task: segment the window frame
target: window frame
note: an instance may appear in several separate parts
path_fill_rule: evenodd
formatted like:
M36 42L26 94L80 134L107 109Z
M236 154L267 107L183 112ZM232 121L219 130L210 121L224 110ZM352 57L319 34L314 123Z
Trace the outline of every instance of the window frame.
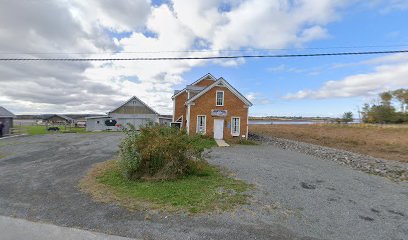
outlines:
M231 119L231 135L234 136L240 136L241 124L241 118L239 117L232 116ZM238 128L236 129L239 131L235 133L234 130L234 119L238 119Z
M182 115L177 119L176 119L175 123L182 123L181 124L180 126L182 129L183 125L183 118L184 120L183 115ZM179 121L180 119L180 122Z
M206 115L197 115L196 129L196 133L202 134L206 134L206 119L207 121ZM199 131L199 119L200 117L204 117L204 122L203 120L204 126L203 125L204 131L202 132Z
M223 90L217 90L216 93L216 106L220 106L224 106L225 100L225 94ZM222 93L222 104L220 105L218 103L218 93Z

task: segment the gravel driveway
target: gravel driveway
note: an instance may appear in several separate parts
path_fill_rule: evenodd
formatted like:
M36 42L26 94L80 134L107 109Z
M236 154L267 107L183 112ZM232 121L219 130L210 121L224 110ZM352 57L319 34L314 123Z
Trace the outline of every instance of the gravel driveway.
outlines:
M113 134L62 134L24 137L0 140L0 157L0 173L0 215L10 216L60 225L85 229L123 236L150 239L407 239L408 233L408 182L396 183L381 177L366 174L332 162L268 145L250 146L235 146L228 148L216 148L211 151L209 161L227 168L238 177L256 185L256 189L252 191L252 204L230 213L193 216L138 212L131 212L115 205L94 203L87 195L80 192L77 186L80 179L93 164L112 158L117 152L117 144L124 135Z

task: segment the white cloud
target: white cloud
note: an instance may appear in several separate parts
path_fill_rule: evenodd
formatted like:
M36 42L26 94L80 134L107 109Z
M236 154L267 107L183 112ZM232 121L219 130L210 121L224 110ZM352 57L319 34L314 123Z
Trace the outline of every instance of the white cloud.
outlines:
M163 56L164 53L142 53L130 55L126 52L142 52L173 51L164 54L174 56L216 56L221 53L217 51L203 52L185 52L196 49L212 50L229 49L277 48L301 44L329 36L325 26L339 18L338 9L343 6L343 1L321 0L282 0L278 1L256 0L236 0L232 1L218 0L201 1L197 0L174 0L168 4L153 6L149 0L122 0L118 1L98 0L83 1L79 0L69 1L65 0L49 2L21 0L23 1L1 1L0 18L0 52L38 53L48 52L83 53L79 55L65 54L28 54L23 56L92 57L96 56L133 57ZM132 62L79 63L61 62L26 62L22 63L12 62L0 65L0 103L17 112L105 112L135 94L161 113L170 113L172 108L170 98L175 86L184 82L182 75L195 67L207 64L202 60L188 60L190 61ZM242 59L227 61L213 61L212 63L227 67L236 66L246 62ZM254 94L255 100L264 105L268 100ZM129 32L116 38L115 33ZM90 51L101 55L89 55ZM120 50L114 54L108 53Z
M284 1L250 0L243 2L230 12L225 13L226 19L226 23L221 25L216 28L215 37L213 43L214 49L231 49L244 47L255 48L279 48L294 44L298 45L305 42L323 38L327 36L326 31L323 26L332 21L336 20L338 16L336 9L342 5L340 1L318 0Z
M386 64L377 66L372 73L352 75L337 81L327 81L323 86L316 90L301 90L295 93L286 95L284 98L289 99L301 99L310 98L314 99L335 98L341 98L361 96L372 96L386 90L394 89L408 86L408 63L404 61L397 64ZM394 60L392 57L387 58Z
M256 105L263 105L270 104L271 102L271 100L265 97L260 93L256 92L249 92L245 97L251 102Z
M96 23L116 32L129 31L137 30L138 28L143 26L151 10L150 0L121 0L117 1L105 0L88 0L84 1L80 0L75 0L72 4L72 8L70 9L78 19L80 19L82 24L86 25Z

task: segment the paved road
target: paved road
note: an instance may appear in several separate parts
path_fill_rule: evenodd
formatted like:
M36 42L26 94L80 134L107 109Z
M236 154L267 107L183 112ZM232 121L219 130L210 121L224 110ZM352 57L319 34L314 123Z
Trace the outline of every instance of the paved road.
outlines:
M265 145L257 146L244 146L214 149L210 154L210 162L225 166L240 178L257 185L253 193L252 204L231 213L197 216L156 214L141 212L130 212L113 204L104 204L94 203L87 195L80 192L77 186L79 180L93 164L112 158L117 152L117 144L123 135L113 134L73 134L34 136L0 140L0 155L6 155L0 159L0 215L52 223L57 225L84 229L122 236L149 239L321 239L404 239L408 234L408 183L394 183L384 178L369 175L326 161Z
M131 240L133 239L115 236L94 232L77 229L73 228L61 227L49 224L35 222L31 222L26 220L13 218L9 217L0 216L0 224L1 240L27 240L25 239L33 240L54 240L58 239L63 240L126 240Z

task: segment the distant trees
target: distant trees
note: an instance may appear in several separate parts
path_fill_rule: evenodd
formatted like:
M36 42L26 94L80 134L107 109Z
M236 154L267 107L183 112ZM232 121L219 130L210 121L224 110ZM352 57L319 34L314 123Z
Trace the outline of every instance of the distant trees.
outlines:
M353 121L353 113L351 112L345 112L341 118L337 118L331 119L331 121L329 122L341 124L342 123L349 123Z
M342 117L342 121L346 123L348 123L353 121L353 113L351 112L345 112Z
M393 95L400 103L401 108L401 112L406 112L408 109L408 89L398 89L394 91L393 90Z
M381 100L379 104L364 104L362 111L362 118L363 122L368 123L404 123L408 122L408 115L407 111L408 107L408 89L396 89L398 90L385 92L378 94ZM391 104L394 99L399 103L400 107L400 111L397 111L395 107Z

